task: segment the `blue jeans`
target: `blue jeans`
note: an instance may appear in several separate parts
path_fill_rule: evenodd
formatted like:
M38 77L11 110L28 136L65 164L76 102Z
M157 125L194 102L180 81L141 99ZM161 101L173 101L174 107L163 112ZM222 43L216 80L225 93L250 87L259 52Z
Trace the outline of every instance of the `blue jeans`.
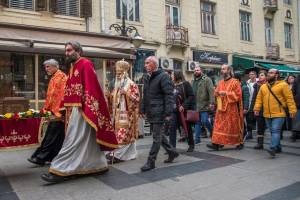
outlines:
M280 141L280 136L281 130L285 120L285 118L266 118L266 123L269 128L269 129L271 133L271 143L270 148L276 150L281 148Z
M195 143L200 143L201 139L200 140L201 134L201 125L204 125L208 130L211 135L212 131L212 125L209 120L209 117L208 112L199 112L199 118L200 120L196 123L195 128Z

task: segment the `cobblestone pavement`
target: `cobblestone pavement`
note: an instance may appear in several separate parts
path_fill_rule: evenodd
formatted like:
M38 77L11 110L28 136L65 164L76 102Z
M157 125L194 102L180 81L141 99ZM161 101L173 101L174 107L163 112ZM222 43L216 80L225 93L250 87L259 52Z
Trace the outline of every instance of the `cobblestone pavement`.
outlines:
M164 164L163 161L166 157L162 148L156 164L157 168L149 172L141 173L140 168L146 160L152 140L150 135L138 141L138 150L139 154L138 159L110 166L109 172L102 175L85 177L54 185L49 185L40 179L40 174L47 172L47 167L37 167L31 164L26 160L33 150L0 152L0 200L80 200L84 199L91 200L159 200L228 200L247 200L251 199L260 200L289 200L300 199L300 142L290 143L288 137L289 133L285 133L285 137L282 142L283 152L274 159L270 159L266 151L261 150L257 151L252 148L255 144L255 140L248 141L243 150L238 150L228 147L221 151L211 151L205 148L210 139L204 139L201 144L196 146L195 152L186 153L187 143L178 143L179 156L173 164ZM268 147L268 138L264 147Z

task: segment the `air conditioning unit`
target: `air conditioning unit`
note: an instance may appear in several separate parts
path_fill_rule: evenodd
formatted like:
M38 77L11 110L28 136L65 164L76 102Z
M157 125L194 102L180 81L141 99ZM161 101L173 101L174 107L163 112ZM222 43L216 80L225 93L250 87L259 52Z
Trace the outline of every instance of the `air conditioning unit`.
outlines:
M187 71L192 72L193 72L196 66L196 65L200 64L198 62L194 61L188 61L187 64Z
M165 70L174 70L173 61L173 59L165 58L160 58L160 67Z

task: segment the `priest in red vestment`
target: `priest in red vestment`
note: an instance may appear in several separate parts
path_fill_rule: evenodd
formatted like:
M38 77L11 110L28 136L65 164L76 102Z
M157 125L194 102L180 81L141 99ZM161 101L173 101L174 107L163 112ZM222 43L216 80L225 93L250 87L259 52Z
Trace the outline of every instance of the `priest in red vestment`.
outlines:
M240 84L238 80L233 78L233 68L227 65L222 65L221 72L224 79L219 82L217 87L215 91L215 95L217 99L217 109L214 124L212 140L212 144L208 144L207 147L212 149L217 150L225 145L236 145L237 150L243 148L243 115L242 94L242 90Z
M66 61L71 66L68 77L63 103L66 108L66 136L62 148L58 154L53 160L48 173L41 176L47 182L55 183L67 180L77 175L99 173L108 171L107 162L104 151L110 151L118 148L118 145L105 99L94 69L93 63L88 59L81 57L82 51L81 45L75 41L69 41L65 46Z

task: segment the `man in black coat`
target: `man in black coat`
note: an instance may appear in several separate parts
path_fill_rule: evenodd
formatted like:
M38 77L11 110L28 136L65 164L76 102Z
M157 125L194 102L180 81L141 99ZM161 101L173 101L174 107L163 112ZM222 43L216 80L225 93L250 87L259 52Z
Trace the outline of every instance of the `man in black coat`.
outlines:
M145 77L144 82L143 100L141 102L141 107L140 111L142 116L146 116L150 124L150 130L153 136L153 143L146 163L142 168L141 166L141 171L147 171L155 168L155 162L161 144L168 154L168 158L163 162L167 163L171 163L179 154L175 150L170 144L165 134L168 130L169 125L174 106L173 85L170 78L163 70L158 68L158 61L156 57L150 55L145 61L145 68L148 74L149 75Z

